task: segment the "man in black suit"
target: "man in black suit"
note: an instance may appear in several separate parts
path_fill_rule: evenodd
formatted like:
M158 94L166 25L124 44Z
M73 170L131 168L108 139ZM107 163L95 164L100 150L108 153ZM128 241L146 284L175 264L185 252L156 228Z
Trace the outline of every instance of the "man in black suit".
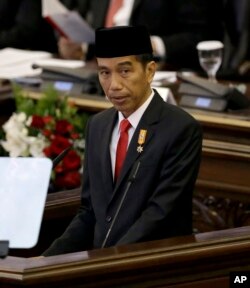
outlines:
M37 50L42 50L52 52L57 52L57 42L53 31L48 23L42 18L41 1L39 0L0 0L0 49L10 47L22 49Z
M195 68L199 67L196 45L199 41L206 40L222 40L223 36L222 12L223 6L223 0L174 0L159 0L155 1L149 0L134 0L130 1L124 0L122 9L117 16L114 25L145 25L148 29L151 36L157 36L158 40L151 38L153 46L156 48L154 52L158 57L162 58L164 63L168 64L168 67L175 69L184 68ZM89 0L86 11L85 17L93 28L105 26L105 20L109 6L112 1L108 0ZM74 52L76 49L74 44L64 39L59 44L61 55L66 58L70 58L74 55L70 51L71 43ZM93 58L93 53L89 53L89 58Z
M115 246L188 234L192 234L192 194L199 167L201 155L202 139L200 124L181 108L164 102L157 92L150 87L156 68L156 64L153 60L151 41L147 30L144 26L122 26L118 27L96 29L96 54L98 67L99 79L106 96L112 103L113 107L93 116L87 125L81 205L79 211L63 235L59 238L43 253L47 256L97 248ZM117 163L121 134L125 137L127 148L125 159L122 165ZM119 127L125 121L128 125L126 132L122 131ZM128 184L132 177L133 181L128 191ZM121 167L120 172L117 176L117 167ZM138 41L129 41L133 38Z
M250 67L250 0L227 0L225 6L225 21L226 33L224 54L224 58L222 67L221 76L231 76L229 78L249 81Z

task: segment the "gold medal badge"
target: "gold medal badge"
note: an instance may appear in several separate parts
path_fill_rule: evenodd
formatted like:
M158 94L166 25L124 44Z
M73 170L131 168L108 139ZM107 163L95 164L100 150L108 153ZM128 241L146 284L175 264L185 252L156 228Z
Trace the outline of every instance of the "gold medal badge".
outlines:
M138 142L139 146L137 147L137 151L138 153L142 153L143 151L143 146L142 146L145 142L147 131L148 130L141 129L139 133Z

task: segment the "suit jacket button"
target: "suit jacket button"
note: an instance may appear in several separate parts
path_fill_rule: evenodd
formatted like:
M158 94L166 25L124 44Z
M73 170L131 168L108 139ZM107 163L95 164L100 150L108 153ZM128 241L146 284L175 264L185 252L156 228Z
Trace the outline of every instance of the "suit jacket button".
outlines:
M107 222L109 223L112 219L112 217L111 216L107 216L106 219Z

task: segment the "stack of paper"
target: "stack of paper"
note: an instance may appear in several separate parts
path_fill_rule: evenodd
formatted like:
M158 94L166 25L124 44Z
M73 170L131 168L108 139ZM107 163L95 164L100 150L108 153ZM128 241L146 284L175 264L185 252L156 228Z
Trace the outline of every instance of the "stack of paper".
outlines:
M11 79L19 77L30 76L35 76L40 74L42 70L38 69L36 70L32 69L32 64L38 60L51 58L52 54L47 52L39 51L30 51L11 48L7 48L0 50L0 79Z
M11 48L6 48L1 50L0 51L0 79L11 79L23 77L37 76L41 74L42 70L41 68L35 69L32 68L33 64L40 66L60 67L65 68L79 68L84 66L85 62L81 60L71 60L57 59L51 58L53 55L47 52L22 50Z
M39 66L55 67L68 68L74 69L75 68L80 68L84 66L85 66L85 62L81 60L68 60L62 59L50 58L48 59L41 59L34 61L34 65L35 64Z

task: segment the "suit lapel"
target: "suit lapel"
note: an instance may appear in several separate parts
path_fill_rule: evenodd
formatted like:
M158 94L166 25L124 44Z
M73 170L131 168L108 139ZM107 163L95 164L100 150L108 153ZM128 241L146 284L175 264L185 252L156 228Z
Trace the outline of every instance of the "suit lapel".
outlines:
M101 161L101 168L103 172L103 179L107 179L107 181L105 181L105 187L103 187L108 195L112 195L113 187L113 180L112 169L110 153L110 142L114 126L117 120L117 113L115 109L113 109L113 113L110 116L105 122L107 123L107 126L103 134L102 145L102 149L100 149Z

